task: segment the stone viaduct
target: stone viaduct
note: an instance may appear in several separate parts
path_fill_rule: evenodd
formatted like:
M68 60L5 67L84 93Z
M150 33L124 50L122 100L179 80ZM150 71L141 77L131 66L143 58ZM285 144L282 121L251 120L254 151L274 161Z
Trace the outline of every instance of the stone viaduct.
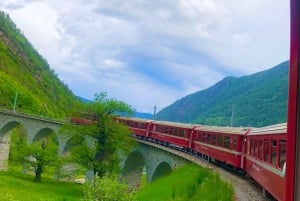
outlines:
M177 167L183 164L185 160L165 150L160 149L159 147L152 146L149 144L140 142L139 146L135 147L127 157L121 155L120 167L122 172L121 177L123 177L130 187L135 188L140 185L142 174L146 174L147 181L150 182L159 177L168 174ZM27 134L27 141L29 144L46 136L52 133L56 134L59 145L58 154L63 156L71 147L70 137L60 134L60 128L64 123L37 117L0 110L0 170L7 170L10 144L10 134L13 129L20 125L24 128Z
M68 137L63 135L59 135L59 130L63 123L61 122L40 118L11 112L7 111L0 111L0 170L7 170L7 163L9 154L10 142L10 134L13 129L20 125L25 129L27 136L27 141L30 145L34 141L41 139L49 134L54 133L57 137L59 144L59 149L58 154L63 155L66 151L68 141Z

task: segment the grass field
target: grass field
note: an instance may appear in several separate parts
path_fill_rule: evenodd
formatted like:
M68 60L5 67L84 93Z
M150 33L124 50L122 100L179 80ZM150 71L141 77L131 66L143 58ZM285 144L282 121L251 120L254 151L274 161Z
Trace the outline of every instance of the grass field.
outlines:
M0 186L1 192L0 201L79 201L83 196L82 186L77 184L62 182L58 182L48 178L43 178L42 183L37 183L33 182L33 176L21 174L22 173L6 172L0 172Z
M220 180L219 176L213 173L208 170L192 164L181 167L171 174L163 178L157 180L150 184L144 184L142 188L136 194L136 201L216 201L233 201L233 188L225 182ZM43 177L42 183L37 183L33 182L33 176L9 171L7 172L0 172L0 188L1 190L0 201L79 201L83 196L83 189L81 185L63 182L58 182L48 178Z
M182 201L233 201L233 188L227 183L221 180L219 176L213 173L208 170L192 164L180 168L169 175L143 187L142 189L137 192L137 200L140 201Z

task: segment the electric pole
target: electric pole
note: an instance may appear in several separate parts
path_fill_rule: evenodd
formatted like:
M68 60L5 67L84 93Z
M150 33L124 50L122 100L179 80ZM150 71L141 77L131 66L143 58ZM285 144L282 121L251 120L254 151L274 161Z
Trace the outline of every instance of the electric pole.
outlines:
M234 110L234 105L233 103L232 108L231 121L230 127L231 126L232 128L233 124L233 120Z
M16 105L17 101L18 91L16 91L14 102L13 110L14 114L16 110Z

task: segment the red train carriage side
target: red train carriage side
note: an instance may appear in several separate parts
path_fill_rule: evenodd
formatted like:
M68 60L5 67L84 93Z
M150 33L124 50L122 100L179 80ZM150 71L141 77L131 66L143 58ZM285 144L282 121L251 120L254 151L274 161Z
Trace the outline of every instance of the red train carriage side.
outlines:
M198 154L203 155L207 157L213 161L218 161L232 166L238 168L242 168L241 164L242 148L242 142L245 135L250 129L246 128L220 127L210 126L204 126L195 128L195 132L193 136L192 149Z
M188 124L169 122L160 121L157 121L153 122L153 131L151 137L157 141L171 145L179 148L183 148L187 150L190 150L191 146L190 145L190 140L193 130L195 126Z
M286 150L286 123L271 126L251 129L250 133L247 136L246 148L245 157L245 171L275 198L280 201L285 200L285 172Z
M128 125L135 135L135 136L153 140L155 142L194 152L203 157L224 163L243 170L246 172L274 197L280 201L284 201L285 191L285 177L286 143L286 124L281 124L260 128L255 128L251 129L247 128L218 127L210 126L198 126L187 124L147 120L131 118L120 118L118 119Z
M119 117L117 118L119 122L122 122L130 128L137 137L146 138L150 136L153 128L152 129L153 123L152 125L153 120L140 119L136 118L131 118Z

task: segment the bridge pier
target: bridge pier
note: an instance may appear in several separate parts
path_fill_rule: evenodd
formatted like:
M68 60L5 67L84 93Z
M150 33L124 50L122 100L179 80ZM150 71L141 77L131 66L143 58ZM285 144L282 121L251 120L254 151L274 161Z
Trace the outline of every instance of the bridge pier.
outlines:
M0 135L0 171L6 171L8 168L9 148L10 150L10 133L6 135Z

